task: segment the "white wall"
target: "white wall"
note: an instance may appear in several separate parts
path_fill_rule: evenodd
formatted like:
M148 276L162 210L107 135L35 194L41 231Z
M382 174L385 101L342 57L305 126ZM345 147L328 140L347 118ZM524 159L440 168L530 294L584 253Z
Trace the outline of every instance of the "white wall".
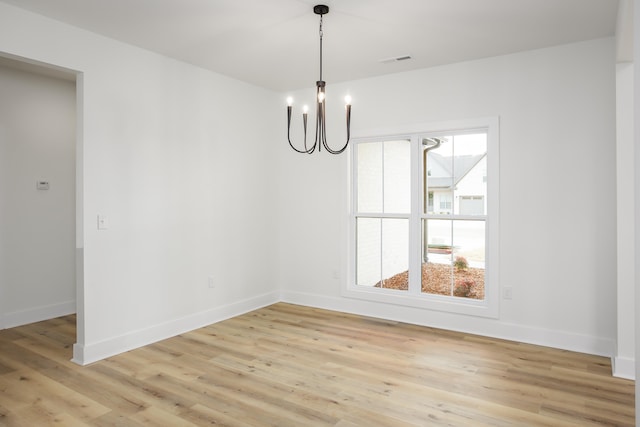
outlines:
M600 354L613 355L616 332L616 267L615 132L615 44L612 38L574 44L364 80L332 85L328 75L327 96L335 102L327 106L329 138L336 146L344 134L341 105L335 100L348 91L353 97L352 119L354 132L409 124L500 116L500 285L513 287L513 300L501 300L499 319L493 320L361 301L342 297L340 292L347 277L348 189L348 156L330 157L325 154L301 156L282 146L280 157L280 202L283 208L280 224L280 280L284 300L313 305ZM311 98L310 91L294 94L295 99Z
M75 312L75 110L75 82L40 75L0 65L0 328L20 325ZM50 190L38 191L35 184L39 179L50 182Z
M634 144L634 194L635 208L636 212L640 211L640 131L640 83L640 67L637 66L637 62L640 57L640 1L636 0L627 0L627 5L631 7L630 11L633 16L629 31L631 38L628 44L633 47L629 58L634 62L633 71L633 122L634 130L633 134ZM635 250L635 257L635 353L640 355L640 251ZM635 248L640 248L640 216L636 216L635 221L634 240ZM640 381L636 381L636 412L640 407ZM635 357L636 379L640 379L640 357ZM636 416L636 425L640 425L640 417Z
M280 99L271 92L81 30L1 3L0 8L0 52L75 70L81 73L79 92L81 189L80 259L85 258L79 293L79 334L73 357L79 364L89 362L276 301L279 297L275 282L276 254L273 248L277 234L273 204L275 185L271 147L278 115L270 112ZM107 216L108 230L97 230L97 215ZM208 277L213 277L215 288L209 288Z
M635 231L634 170L633 109L633 63L619 63L616 68L616 155L617 219L617 324L616 351L614 361L614 375L633 379L635 375L635 337L634 321L635 301L635 250L634 235Z

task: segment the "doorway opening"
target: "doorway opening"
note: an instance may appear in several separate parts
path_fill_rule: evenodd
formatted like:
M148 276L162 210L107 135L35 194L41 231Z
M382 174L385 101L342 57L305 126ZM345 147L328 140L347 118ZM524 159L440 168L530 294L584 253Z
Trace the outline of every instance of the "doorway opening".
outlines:
M83 291L82 186L82 154L81 125L82 73L26 59L0 53L0 330L76 313L77 342L83 341L81 335L84 316L81 296Z

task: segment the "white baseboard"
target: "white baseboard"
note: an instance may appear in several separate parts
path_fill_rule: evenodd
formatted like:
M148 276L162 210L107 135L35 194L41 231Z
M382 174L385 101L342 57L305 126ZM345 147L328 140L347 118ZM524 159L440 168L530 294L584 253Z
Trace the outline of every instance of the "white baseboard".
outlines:
M609 357L613 354L614 344L612 340L567 332L518 325L501 322L494 319L476 319L468 321L463 317L445 314L437 317L433 315L425 316L425 311L421 310L354 299L293 292L285 292L281 294L273 292L195 314L95 343L74 345L72 361L83 366L128 351L255 310L281 301L296 304L420 325L502 339ZM615 376L632 379L635 375L635 361L631 359L618 358L612 360Z
M6 313L3 315L0 323L1 329L11 328L50 319L76 313L76 301L69 301L60 303L18 311Z
M425 312L425 310L379 303L357 299L333 297L294 292L282 292L281 301L296 304L408 323L518 342L537 345L584 353L607 357L613 356L614 342L608 339L555 330L545 329L525 326L502 322L494 319L486 319L474 318L468 321L469 317L446 313Z
M96 343L74 344L72 361L80 365L86 365L128 351L212 324L276 303L280 300L278 292L266 294L209 310L197 313L144 329L135 331Z
M611 357L611 361L613 370L613 376L626 379L635 380L635 359L620 357Z

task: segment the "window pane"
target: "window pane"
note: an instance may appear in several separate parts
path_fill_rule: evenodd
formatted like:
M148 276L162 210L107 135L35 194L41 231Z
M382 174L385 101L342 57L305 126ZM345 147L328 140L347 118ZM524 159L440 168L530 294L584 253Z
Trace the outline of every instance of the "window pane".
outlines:
M423 219L422 236L423 257L422 272L422 292L449 296L452 295L453 272L452 269L452 254L453 250L452 237L452 229L453 225L451 220L431 220Z
M402 141L388 141L384 143L384 213L409 213L411 202L410 149L410 142L406 140Z
M485 221L478 221L424 219L422 231L423 262L422 269L422 292L443 295L480 299L484 299L485 247Z
M487 134L455 135L453 144L454 150L453 164L454 178L454 214L467 215L486 215L487 183L486 177L487 173L486 164Z
M358 218L356 224L356 284L364 286L374 286L381 278L381 263L382 259L381 252L381 244L382 238L381 231L381 219L377 218Z
M356 257L356 284L362 286L391 288L404 290L408 290L409 236L409 220L403 219L357 218Z
M410 142L406 140L360 143L356 146L358 151L357 174L357 211L372 213L408 213L410 209Z
M452 214L453 203L453 137L439 137L437 138L424 138L422 142L423 156L422 154L423 170L423 212L431 214Z
M360 212L382 212L383 204L383 145L379 142L363 143L357 144L357 210Z
M408 290L409 247L409 221L404 219L382 219L382 276L383 280L382 287L395 289Z
M453 255L454 287L453 292L454 296L465 297L479 299L484 299L485 267L485 221L454 221L453 226L453 232L454 250Z

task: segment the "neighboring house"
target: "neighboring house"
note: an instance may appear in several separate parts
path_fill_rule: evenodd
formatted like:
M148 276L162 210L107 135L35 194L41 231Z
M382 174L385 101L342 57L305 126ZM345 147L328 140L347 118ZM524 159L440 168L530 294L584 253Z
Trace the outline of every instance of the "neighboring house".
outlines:
M433 151L428 153L427 166L428 209L428 213L441 214L450 214L454 212L460 215L485 215L487 211L486 202L486 154L454 156L445 156Z

